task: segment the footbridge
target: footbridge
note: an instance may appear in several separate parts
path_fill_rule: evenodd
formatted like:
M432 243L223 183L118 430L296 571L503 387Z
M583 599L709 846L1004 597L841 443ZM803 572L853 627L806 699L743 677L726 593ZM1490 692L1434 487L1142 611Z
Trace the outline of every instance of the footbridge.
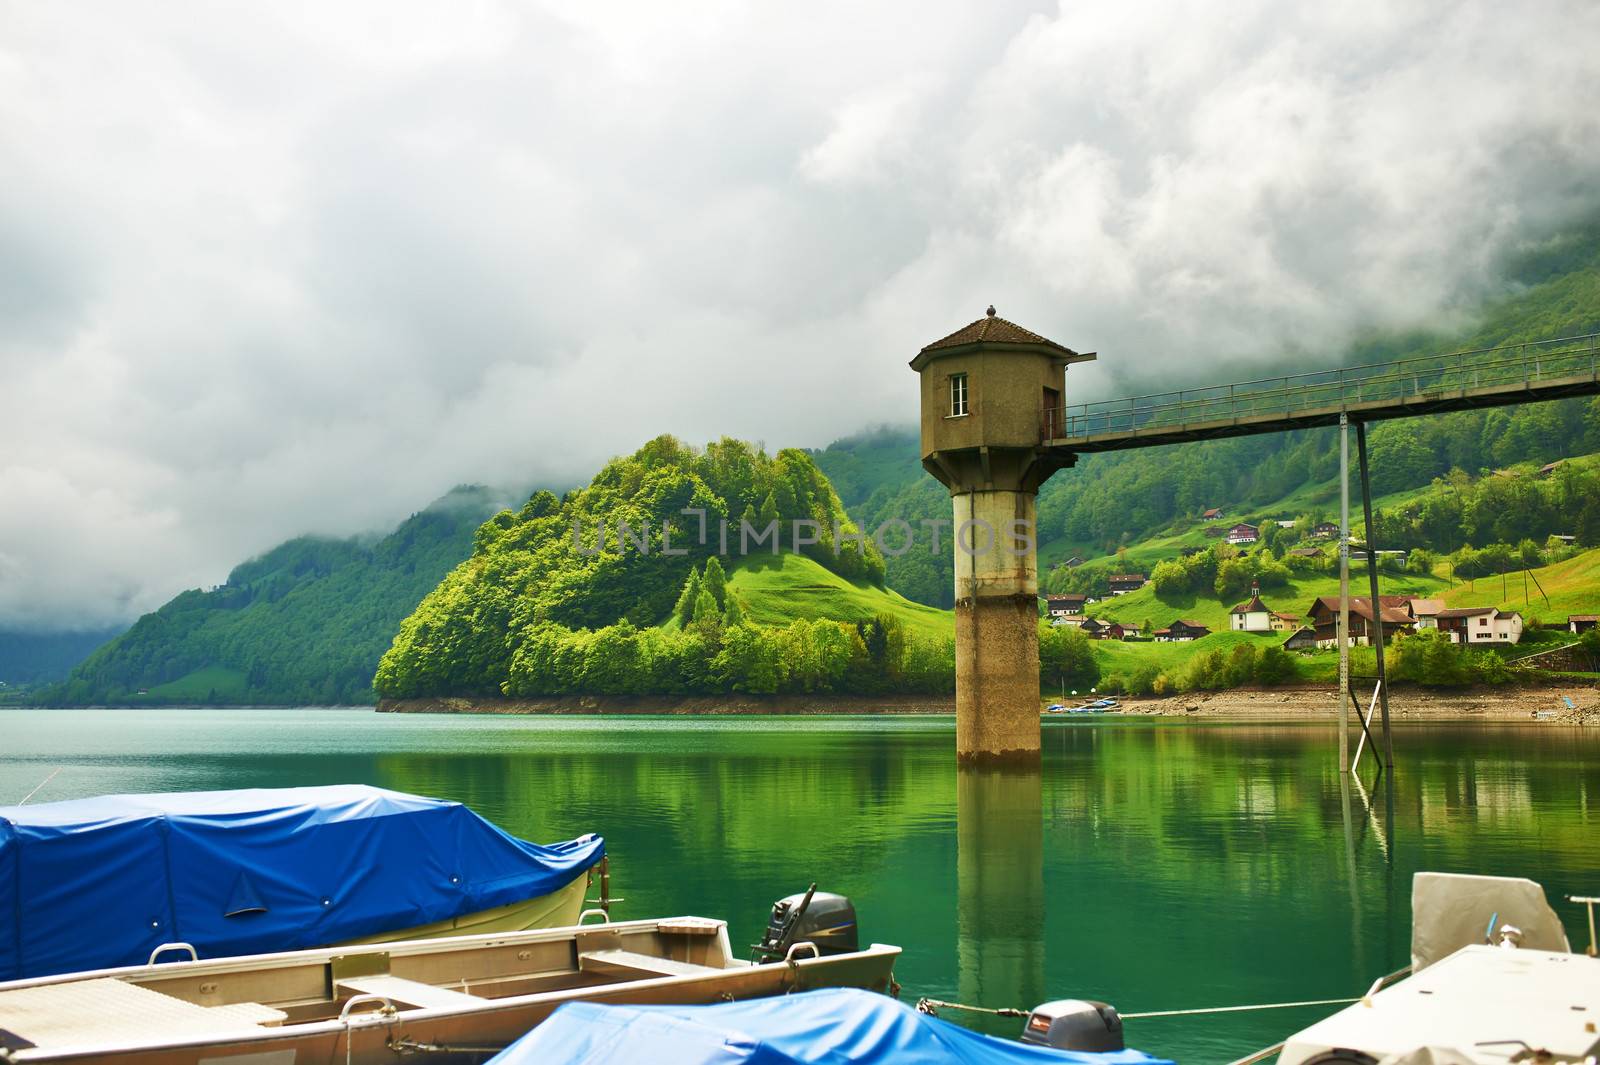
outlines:
M1041 413L1041 443L1049 451L1071 455L1338 425L1342 416L1357 423L1600 393L1600 332L1583 335L1358 366L1077 405L1046 406Z

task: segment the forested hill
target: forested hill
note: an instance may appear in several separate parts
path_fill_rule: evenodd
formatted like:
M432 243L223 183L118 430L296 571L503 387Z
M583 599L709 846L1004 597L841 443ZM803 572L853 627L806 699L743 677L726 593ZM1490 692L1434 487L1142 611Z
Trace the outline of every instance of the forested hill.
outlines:
M481 486L456 488L379 540L299 537L237 567L223 585L209 591L191 590L179 595L85 660L64 684L45 691L37 701L56 705L107 704L371 704L371 680L379 659L402 620L454 565L471 552L475 529L499 507L501 500Z
M883 558L872 544L841 538L836 552L834 533L854 531L831 484L804 452L789 449L770 456L746 443L725 438L699 451L665 435L603 468L589 486L558 499L549 492L537 492L518 512L502 511L480 529L471 558L457 566L403 623L379 667L374 685L381 696L541 694L573 690L630 691L634 680L647 681L655 692L708 690L711 663L724 649L724 634L752 652L766 632L742 619L736 593L731 604L723 586L724 568L736 571L745 556L772 560L770 543L750 544L740 530L781 529L783 551L791 550L794 521L814 521L817 542L800 547L802 559L862 588L882 592ZM724 677L728 684L745 683L747 670L740 665ZM707 588L700 589L698 573L712 558ZM812 641L802 633L801 659Z
M1307 513L1329 515L1336 504L1337 431L1316 430L1180 445L1158 449L1083 456L1075 468L1055 474L1040 493L1038 509L1041 573L1074 554L1092 560L1170 533L1208 508L1223 507L1232 521L1259 513L1294 518ZM1375 494L1421 488L1456 469L1472 476L1524 462L1543 463L1600 450L1600 401L1569 400L1379 423L1369 433ZM1342 356L1346 363L1376 363L1421 355L1600 331L1600 225L1569 235L1511 263L1507 269L1508 296L1484 309L1476 327L1465 333L1376 337ZM887 518L950 518L948 493L920 469L915 429L869 431L810 454L834 481L851 515L871 530ZM887 561L886 583L911 600L950 607L953 584L950 557L911 552ZM1338 365L1339 352L1259 367L1253 377ZM1453 550L1462 538L1450 544L1393 544ZM1573 530L1554 527L1538 531L1538 537Z

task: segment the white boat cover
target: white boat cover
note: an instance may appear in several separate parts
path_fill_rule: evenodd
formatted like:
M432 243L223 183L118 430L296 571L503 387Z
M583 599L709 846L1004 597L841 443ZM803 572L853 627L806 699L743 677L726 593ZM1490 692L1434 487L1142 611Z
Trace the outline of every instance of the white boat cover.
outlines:
M1541 884L1525 878L1472 875L1420 871L1413 876L1412 967L1416 973L1469 945L1491 942L1494 931L1509 923L1522 931L1521 948L1567 953L1571 949L1559 918L1548 904Z

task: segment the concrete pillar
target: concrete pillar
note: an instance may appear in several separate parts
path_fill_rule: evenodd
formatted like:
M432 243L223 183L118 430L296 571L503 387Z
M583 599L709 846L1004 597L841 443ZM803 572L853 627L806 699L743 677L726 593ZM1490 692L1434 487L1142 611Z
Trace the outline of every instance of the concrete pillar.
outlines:
M1028 1009L1051 997L1045 991L1045 897L1043 871L1043 823L1041 778L1039 769L962 769L958 769L958 936L957 945L959 997L962 1002L992 1007L1013 1006ZM993 1034L1016 1038L1023 1022L1014 1018L994 1019L963 1013L959 1021Z
M954 493L957 722L958 763L1038 765L1040 748L1040 721L1037 574L1033 537L1036 498L1032 492L990 489Z

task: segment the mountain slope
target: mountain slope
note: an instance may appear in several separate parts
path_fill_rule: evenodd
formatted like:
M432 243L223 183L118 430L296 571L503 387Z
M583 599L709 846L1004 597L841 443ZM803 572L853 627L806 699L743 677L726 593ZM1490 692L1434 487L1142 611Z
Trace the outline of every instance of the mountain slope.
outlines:
M124 631L122 627L80 632L44 633L13 631L0 631L0 691L62 680L91 653Z
M474 530L494 511L497 501L486 488L456 488L377 542L301 537L236 567L226 583L210 591L185 591L82 662L64 684L46 692L40 700L55 704L158 704L173 703L370 704L372 672L400 622L451 567L470 552Z

